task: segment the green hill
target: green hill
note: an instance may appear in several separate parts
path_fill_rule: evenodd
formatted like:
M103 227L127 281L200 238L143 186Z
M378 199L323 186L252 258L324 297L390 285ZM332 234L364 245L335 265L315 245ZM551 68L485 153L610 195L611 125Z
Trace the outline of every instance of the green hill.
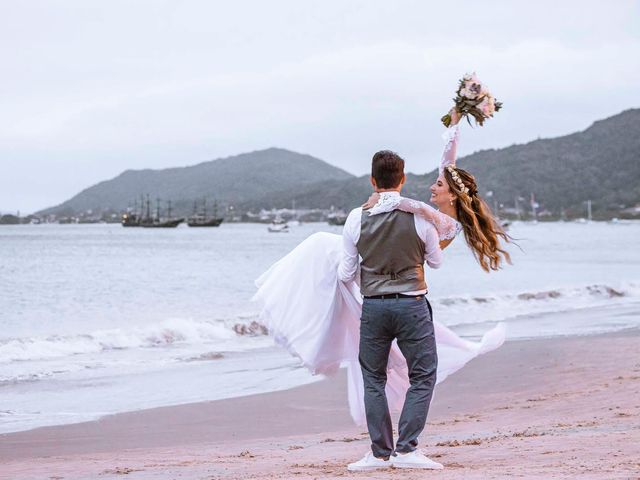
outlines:
M303 186L329 180L349 180L353 175L311 156L276 148L268 149L210 161L186 167L157 170L128 170L113 179L101 182L84 190L60 205L43 210L39 214L69 215L86 211L124 210L143 194L148 194L152 200L157 197L172 201L177 214L185 214L191 211L193 201L205 197L218 199L222 204L241 205L274 191L285 192L294 186Z

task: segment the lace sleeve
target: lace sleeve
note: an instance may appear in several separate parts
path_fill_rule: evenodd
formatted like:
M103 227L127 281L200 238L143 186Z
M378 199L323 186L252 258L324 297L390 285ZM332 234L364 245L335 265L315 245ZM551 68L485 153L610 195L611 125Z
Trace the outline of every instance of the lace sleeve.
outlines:
M446 166L451 165L455 166L456 162L457 146L459 135L459 128L458 124L453 126L449 127L443 135L443 140L445 141L445 145L439 169L439 173L442 174Z
M461 230L461 224L448 215L442 213L425 203L397 195L393 196L388 196L383 194L380 198L375 206L368 210L369 215L374 215L389 212L397 209L402 211L420 216L433 225L437 232L440 240L446 240L453 239Z
M440 240L447 240L452 239L461 231L461 224L448 215L442 213L425 203L415 200L401 197L401 198L396 208L400 210L420 216L429 222L434 225Z
M374 215L389 212L397 209L401 199L400 195L391 196L382 194L377 203L372 208L368 210L369 215Z

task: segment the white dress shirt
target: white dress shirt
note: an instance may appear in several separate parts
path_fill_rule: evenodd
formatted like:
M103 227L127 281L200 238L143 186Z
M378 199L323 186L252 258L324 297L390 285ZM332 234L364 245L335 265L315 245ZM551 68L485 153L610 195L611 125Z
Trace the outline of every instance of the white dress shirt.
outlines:
M357 248L357 243L360 237L361 229L362 208L360 207L351 211L345 223L342 236L343 240L343 250L341 260L338 269L338 276L342 282L347 282L353 280L356 276L361 260ZM442 252L439 245L439 238L436 229L422 217L414 215L415 228L418 235L425 245L424 259L428 266L434 269L439 268L442 262ZM380 195L379 203L388 201L388 197L392 197L399 196L399 192L382 192ZM418 295L425 294L426 290L411 292L402 292L408 295Z

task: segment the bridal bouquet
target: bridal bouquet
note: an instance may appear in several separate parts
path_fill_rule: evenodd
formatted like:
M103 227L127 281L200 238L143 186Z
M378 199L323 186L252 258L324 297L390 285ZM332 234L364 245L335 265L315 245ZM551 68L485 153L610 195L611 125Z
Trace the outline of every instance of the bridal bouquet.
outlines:
M481 127L486 119L493 116L493 113L500 110L502 103L495 100L493 96L486 86L477 77L475 73L471 74L467 74L459 81L459 85L454 99L455 107L460 114L470 123L469 116L473 117ZM451 117L449 113L440 118L445 126L449 127L451 123Z

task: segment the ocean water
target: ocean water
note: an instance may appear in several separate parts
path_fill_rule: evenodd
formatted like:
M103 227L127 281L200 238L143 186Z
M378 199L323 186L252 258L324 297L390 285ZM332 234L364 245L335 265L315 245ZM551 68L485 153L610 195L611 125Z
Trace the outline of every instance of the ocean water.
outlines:
M251 335L236 333L256 319L259 307L249 301L255 291L253 280L310 234L319 231L341 232L341 228L322 224L303 224L284 234L268 233L265 225L227 224L215 229L126 229L116 225L49 225L1 226L0 231L0 433L93 419L106 414L158 406L225 398L285 388L317 380L257 329ZM510 247L514 264L488 275L479 268L460 237L445 252L445 263L440 270L426 272L435 317L466 338L476 338L500 320L506 323L510 339L599 333L640 326L640 222L612 223L515 223L509 232L520 245Z

